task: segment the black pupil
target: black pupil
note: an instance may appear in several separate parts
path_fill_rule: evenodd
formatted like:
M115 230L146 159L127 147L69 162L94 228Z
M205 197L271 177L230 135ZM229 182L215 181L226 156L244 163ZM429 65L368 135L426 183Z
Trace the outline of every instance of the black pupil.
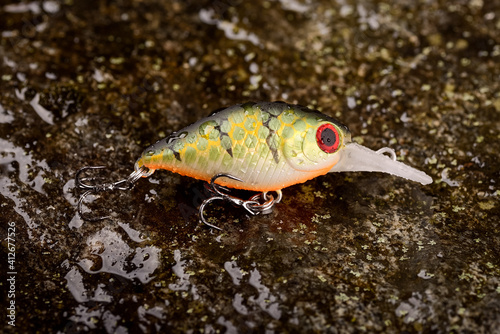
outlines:
M325 145L330 147L334 145L336 141L336 137L335 133L332 129L328 128L327 128L323 130L321 134L321 139L323 143Z

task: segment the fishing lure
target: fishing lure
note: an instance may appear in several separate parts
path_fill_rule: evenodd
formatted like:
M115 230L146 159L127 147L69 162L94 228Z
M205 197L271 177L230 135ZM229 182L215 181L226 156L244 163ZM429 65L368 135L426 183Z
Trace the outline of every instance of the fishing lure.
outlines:
M425 184L431 183L433 179L423 172L397 161L395 151L386 147L376 152L352 141L349 129L338 121L315 110L282 102L251 102L222 109L167 137L146 148L135 164L135 171L126 179L117 182L93 185L85 182L97 180L80 176L85 170L104 167L85 167L77 172L76 183L78 187L87 190L81 197L78 204L78 212L84 220L99 220L107 217L91 218L82 213L82 201L89 194L116 189L122 190L131 189L138 179L149 176L159 169L165 169L183 175L209 182L208 189L213 195L202 203L199 210L200 220L208 226L219 229L205 220L203 213L206 205L215 200L224 200L243 207L252 214L267 213L282 199L281 189L332 172L357 171L383 172ZM228 194L228 187L259 192L247 201Z

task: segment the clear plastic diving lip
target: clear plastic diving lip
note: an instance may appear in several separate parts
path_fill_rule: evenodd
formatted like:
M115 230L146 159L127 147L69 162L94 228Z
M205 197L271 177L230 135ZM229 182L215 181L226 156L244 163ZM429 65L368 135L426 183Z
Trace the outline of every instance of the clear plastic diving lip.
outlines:
M344 148L339 153L341 156L338 163L328 172L368 171L369 172L381 172L391 174L397 176L426 185L432 183L433 181L431 177L425 173L401 162L395 160L395 155L393 150L389 149L384 149L377 151L372 150L356 143L351 142L346 144ZM392 152L393 158L383 154L385 152Z

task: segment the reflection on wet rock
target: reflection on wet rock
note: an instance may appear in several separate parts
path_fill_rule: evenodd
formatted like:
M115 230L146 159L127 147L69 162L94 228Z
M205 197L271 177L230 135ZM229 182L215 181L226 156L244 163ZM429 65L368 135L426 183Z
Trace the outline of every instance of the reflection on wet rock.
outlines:
M73 266L70 271L66 275L67 285L68 289L76 300L81 303L91 301L100 302L104 302L108 303L111 302L113 297L108 294L103 288L105 288L105 284L99 284L97 288L93 291L93 295L89 295L89 291L85 287L82 274L76 266Z
M257 269L253 269L250 273L249 284L256 288L258 292L258 297L250 297L249 300L250 303L254 303L259 306L262 310L266 312L270 315L275 319L279 319L281 315L281 311L279 309L279 305L277 302L277 297L270 293L270 289L261 283L261 275Z
M87 239L87 247L78 265L89 274L106 273L115 274L130 280L137 279L144 284L149 282L154 278L153 274L159 265L159 261L160 249L154 246L148 246L132 248L127 242L123 240L120 234L106 227Z
M191 286L191 292L194 299L199 299L196 291L196 287L191 285L189 278L191 275L186 272L186 261L181 259L181 252L177 248L174 252L174 259L176 263L172 268L173 272L178 278L176 283L169 284L169 289L176 291L188 291Z

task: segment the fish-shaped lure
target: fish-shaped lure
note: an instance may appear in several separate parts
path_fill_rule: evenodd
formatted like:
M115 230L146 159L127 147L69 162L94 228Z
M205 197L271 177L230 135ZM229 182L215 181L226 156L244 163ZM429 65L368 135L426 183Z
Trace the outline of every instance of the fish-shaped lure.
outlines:
M243 207L252 214L267 213L281 198L281 189L316 177L330 172L359 171L384 172L425 184L431 183L433 179L423 172L397 161L393 150L386 148L377 151L373 151L352 141L349 129L336 120L317 111L298 105L292 105L282 102L250 102L223 109L159 141L145 150L135 164L135 170L128 178L117 182L93 185L86 182L97 178L81 178L80 174L86 170L103 167L84 167L77 172L76 183L79 188L87 190L78 200L78 212L82 218L93 221L102 219L107 217L90 218L82 213L82 204L85 197L90 194L114 189L129 190L138 179L149 176L157 169L164 169L184 175L209 182L213 196L205 200L200 207L200 218L203 223L214 228L219 228L207 222L203 216L203 210L206 204L214 200L226 200ZM227 194L226 189L221 187L234 188L262 192L245 201ZM277 191L277 199L267 193L271 191ZM392 158L382 153L392 153Z
M210 181L214 175L221 173L231 175L239 179L219 178L216 183L228 187L263 192L279 190L292 185L306 181L329 172L356 171L371 171L388 173L428 185L432 180L427 174L351 141L350 130L336 120L317 111L298 105L292 105L282 102L249 102L221 110L179 131L147 148L136 162L135 168L146 167L151 171L158 169L164 169L201 180Z

